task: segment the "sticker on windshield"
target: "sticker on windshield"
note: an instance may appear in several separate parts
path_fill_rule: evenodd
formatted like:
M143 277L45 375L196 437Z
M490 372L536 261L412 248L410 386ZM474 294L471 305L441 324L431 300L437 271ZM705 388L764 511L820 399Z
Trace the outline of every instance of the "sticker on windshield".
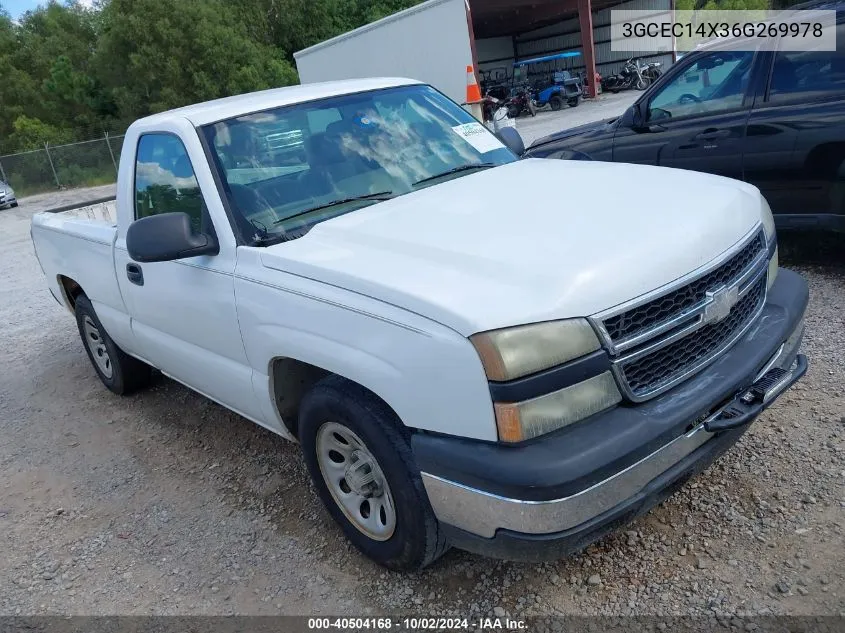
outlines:
M474 122L465 124L452 127L453 132L454 132L468 143L475 149L481 153L485 153L506 147L501 142L480 123Z

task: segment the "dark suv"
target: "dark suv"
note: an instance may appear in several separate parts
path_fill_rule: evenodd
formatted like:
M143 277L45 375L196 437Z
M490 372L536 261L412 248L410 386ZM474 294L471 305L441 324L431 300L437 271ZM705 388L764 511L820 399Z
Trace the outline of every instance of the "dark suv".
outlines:
M845 233L845 4L841 0L805 8L837 9L837 50L736 52L709 45L682 57L620 117L566 130L535 142L527 151L526 156L651 164L707 172L743 180L759 187L772 208L779 229L825 228Z

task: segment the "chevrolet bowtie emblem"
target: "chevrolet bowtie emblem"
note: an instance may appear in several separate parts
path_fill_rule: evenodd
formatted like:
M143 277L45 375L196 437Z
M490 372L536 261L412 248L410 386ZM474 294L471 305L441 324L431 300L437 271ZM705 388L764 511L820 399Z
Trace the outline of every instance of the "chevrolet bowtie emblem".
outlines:
M735 286L729 289L724 287L714 291L707 291L706 296L709 301L705 306L704 312L702 318L702 324L711 324L722 320L728 316L732 308L738 301L739 288Z

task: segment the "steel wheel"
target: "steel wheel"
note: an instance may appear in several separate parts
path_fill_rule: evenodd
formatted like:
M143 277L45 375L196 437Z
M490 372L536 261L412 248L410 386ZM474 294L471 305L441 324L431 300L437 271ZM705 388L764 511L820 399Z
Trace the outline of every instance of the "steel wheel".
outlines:
M113 373L112 363L107 348L98 328L90 317L86 315L83 320L84 340L91 353L93 359L101 373L107 378L111 378Z
M396 527L396 510L389 486L377 461L360 438L346 426L333 422L326 422L319 428L316 439L316 455L321 474L332 497L349 521L362 533L375 541L386 541L392 536Z

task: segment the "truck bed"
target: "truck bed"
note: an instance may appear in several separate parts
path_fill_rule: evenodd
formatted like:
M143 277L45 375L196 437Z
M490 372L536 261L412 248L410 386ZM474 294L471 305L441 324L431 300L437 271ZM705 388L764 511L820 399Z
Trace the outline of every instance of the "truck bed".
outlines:
M115 199L97 201L88 205L68 207L61 207L39 213L34 216L33 221L37 218L44 220L44 224L52 225L57 222L62 223L68 220L78 220L107 225L116 228L116 203ZM51 217L54 221L50 222Z
M66 278L74 280L95 304L100 303L123 311L123 303L115 277L113 249L117 233L115 199L72 208L38 213L33 216L31 232L36 254L47 279L52 294L69 308L66 296L67 290L63 285Z

